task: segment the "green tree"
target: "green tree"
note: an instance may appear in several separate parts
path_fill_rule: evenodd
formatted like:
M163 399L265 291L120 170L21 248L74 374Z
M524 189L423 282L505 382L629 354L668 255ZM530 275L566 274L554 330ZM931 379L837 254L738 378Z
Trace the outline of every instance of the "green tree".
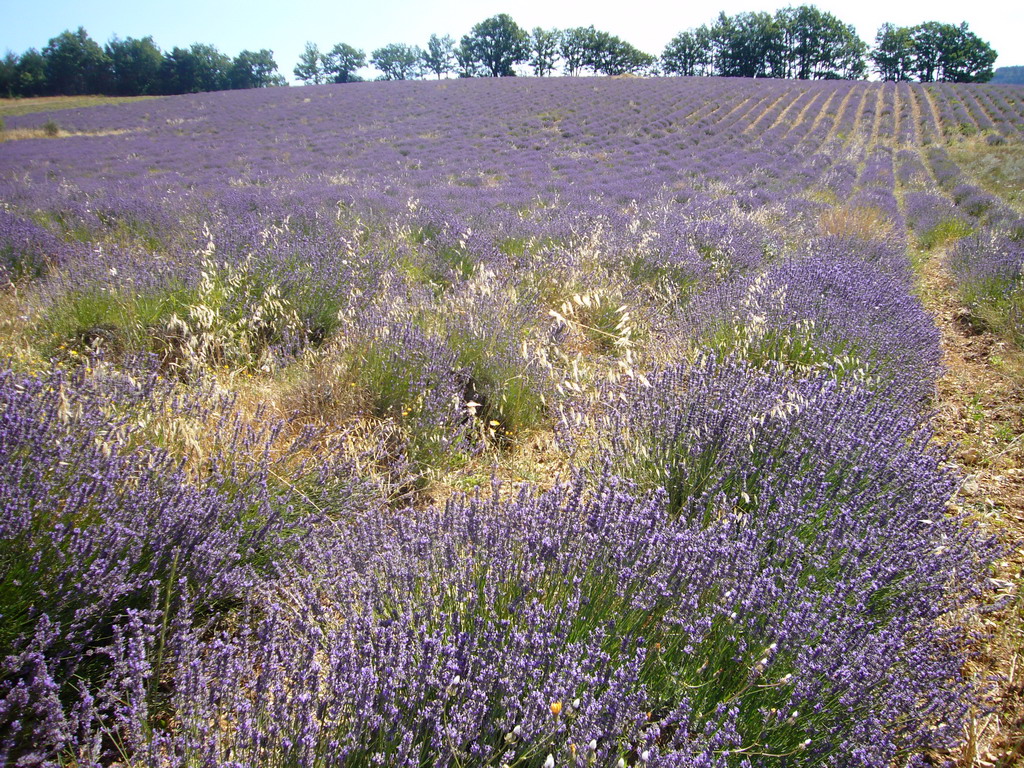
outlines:
M883 81L910 81L914 76L914 43L912 31L909 27L898 27L890 23L885 23L879 29L876 35L875 46L870 55L875 71Z
M556 29L545 30L540 27L535 27L530 34L530 54L529 63L536 76L543 77L552 73L559 58L559 50L561 42L561 32Z
M105 52L111 63L112 77L112 91L118 95L137 95L158 93L160 85L160 72L163 59L163 55L150 36L141 39L129 38L122 40L115 37L105 47Z
M0 98L12 98L19 94L18 87L18 56L12 51L8 50L0 61Z
M772 15L766 12L745 12L729 17L723 11L710 30L717 74L733 77L781 77L785 75L786 65L786 49L782 29Z
M423 63L426 70L436 75L438 79L447 74L454 72L456 68L456 59L454 49L454 41L448 34L442 37L432 34L428 41L427 47L423 54Z
M42 54L45 62L46 82L47 91L52 94L67 95L76 95L102 92L108 80L110 61L97 43L91 39L83 27L79 27L76 32L66 31L54 38L50 39Z
M46 61L43 55L35 48L30 48L20 56L16 69L16 86L18 95L27 97L43 95L47 90L47 84Z
M585 59L585 66L589 67L596 74L612 76L627 74L639 74L649 70L656 62L656 58L639 50L629 43L607 32L598 31L590 35L590 44Z
M190 46L189 52L194 63L195 87L198 92L205 92L223 90L229 87L229 74L232 62L228 56L220 52L214 45L195 43Z
M459 78L465 78L481 76L486 73L483 70L481 62L477 59L476 54L472 47L466 47L464 38L463 43L453 49L453 54L456 66L455 70Z
M423 51L417 46L411 46L403 44L390 44L372 51L370 63L382 72L381 80L407 80L421 78L423 71Z
M583 66L590 69L593 74L604 74L607 63L612 54L615 38L608 32L596 30L592 26L587 28L582 38L584 43Z
M161 69L161 85L163 93L193 93L223 90L230 86L229 75L232 63L230 58L221 52L213 45L194 43L187 49L176 47L169 53L165 53Z
M854 27L844 24L831 13L823 12L813 6L804 5L796 8L788 8L778 11L775 18L777 26L781 33L785 55L782 75L790 78L803 79L853 79L862 77L866 71L865 56L868 47L858 36Z
M325 82L326 76L323 67L323 57L319 50L317 45L311 42L307 42L305 48L293 70L294 76L305 84L320 84Z
M266 49L262 49L258 51L243 50L235 58L228 73L228 80L232 89L246 89L279 86L287 85L285 81L278 71L278 67L273 57L273 51Z
M494 77L514 75L513 65L527 61L530 55L530 43L528 33L518 26L508 14L502 13L476 24L468 35L462 38L461 49L479 63L487 74Z
M568 29L563 32L559 48L559 52L564 64L564 71L568 76L578 76L587 64L589 53L593 45L593 41L597 33L592 25L588 27L577 27Z
M336 83L360 82L362 78L355 74L357 70L366 66L366 57L365 52L344 43L337 43L323 58L323 68L328 81Z
M997 54L990 45L968 30L968 25L964 22L957 26L945 25L940 51L941 80L952 82L987 82L993 78L993 67Z
M713 62L711 33L705 25L693 30L682 32L670 41L663 52L661 62L664 73L682 76L699 76L711 74Z
M940 78L943 41L943 37L946 33L944 27L951 26L936 22L925 22L912 28L911 33L913 41L913 71L920 82L931 82Z

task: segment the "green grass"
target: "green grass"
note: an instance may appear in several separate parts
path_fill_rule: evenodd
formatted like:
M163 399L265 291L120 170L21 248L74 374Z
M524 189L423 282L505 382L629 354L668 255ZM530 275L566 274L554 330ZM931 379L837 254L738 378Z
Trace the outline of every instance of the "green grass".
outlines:
M920 245L925 249L929 249L948 244L969 235L973 232L973 228L968 222L961 219L949 218L942 221L919 238Z
M84 108L109 104L117 104L157 98L153 96L121 97L114 97L95 95L88 96L65 96L7 99L0 99L0 117L7 117L42 112Z

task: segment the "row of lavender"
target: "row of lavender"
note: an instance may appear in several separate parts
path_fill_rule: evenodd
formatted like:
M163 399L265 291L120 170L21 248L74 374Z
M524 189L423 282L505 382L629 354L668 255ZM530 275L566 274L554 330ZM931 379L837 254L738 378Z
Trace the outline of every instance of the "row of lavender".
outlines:
M913 294L904 227L924 227L894 180L918 178L925 193L941 172L941 149L919 170L891 137L938 140L947 118L939 107L930 132L920 107L952 94L1019 132L1014 90L697 80L375 84L180 98L74 114L75 127L102 135L17 143L3 158L0 252L8 278L7 371L0 380L1 621L0 757L9 764L296 765L893 765L955 743L976 691L963 676L965 610L993 556L992 544L944 511L955 481L930 443L923 413L939 369L938 334ZM538 474L531 445L555 433L545 459L564 473Z

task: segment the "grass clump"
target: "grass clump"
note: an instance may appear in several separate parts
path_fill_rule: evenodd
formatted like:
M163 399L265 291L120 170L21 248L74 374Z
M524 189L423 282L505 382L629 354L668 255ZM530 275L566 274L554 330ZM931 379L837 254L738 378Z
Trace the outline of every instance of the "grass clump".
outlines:
M949 244L970 235L975 230L966 219L959 218L945 218L922 234L919 238L919 242L922 248L929 250Z

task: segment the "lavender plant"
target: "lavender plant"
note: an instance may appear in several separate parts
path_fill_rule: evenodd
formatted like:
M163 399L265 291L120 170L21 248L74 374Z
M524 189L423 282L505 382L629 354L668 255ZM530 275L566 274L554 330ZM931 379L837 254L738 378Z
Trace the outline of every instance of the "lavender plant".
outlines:
M967 601L979 591L994 550L975 530L944 513L954 483L922 424L940 362L937 333L914 294L907 235L928 249L951 244L953 270L975 314L1016 318L1020 217L973 185L941 146L967 129L1014 142L1024 129L1024 100L1011 88L722 79L505 79L204 93L61 114L59 138L5 143L0 163L0 340L23 370L0 375L0 543L0 763L74 765L829 765L910 765L953 743L977 694L965 676ZM460 497L492 470L506 478L532 476L536 484ZM41 127L50 114L12 117L10 128Z
M999 232L985 230L979 234L960 241L950 254L949 263L960 295L977 323L1003 335L1018 345L1024 342L1024 307L1021 289L1021 277L1024 266L1024 243Z

